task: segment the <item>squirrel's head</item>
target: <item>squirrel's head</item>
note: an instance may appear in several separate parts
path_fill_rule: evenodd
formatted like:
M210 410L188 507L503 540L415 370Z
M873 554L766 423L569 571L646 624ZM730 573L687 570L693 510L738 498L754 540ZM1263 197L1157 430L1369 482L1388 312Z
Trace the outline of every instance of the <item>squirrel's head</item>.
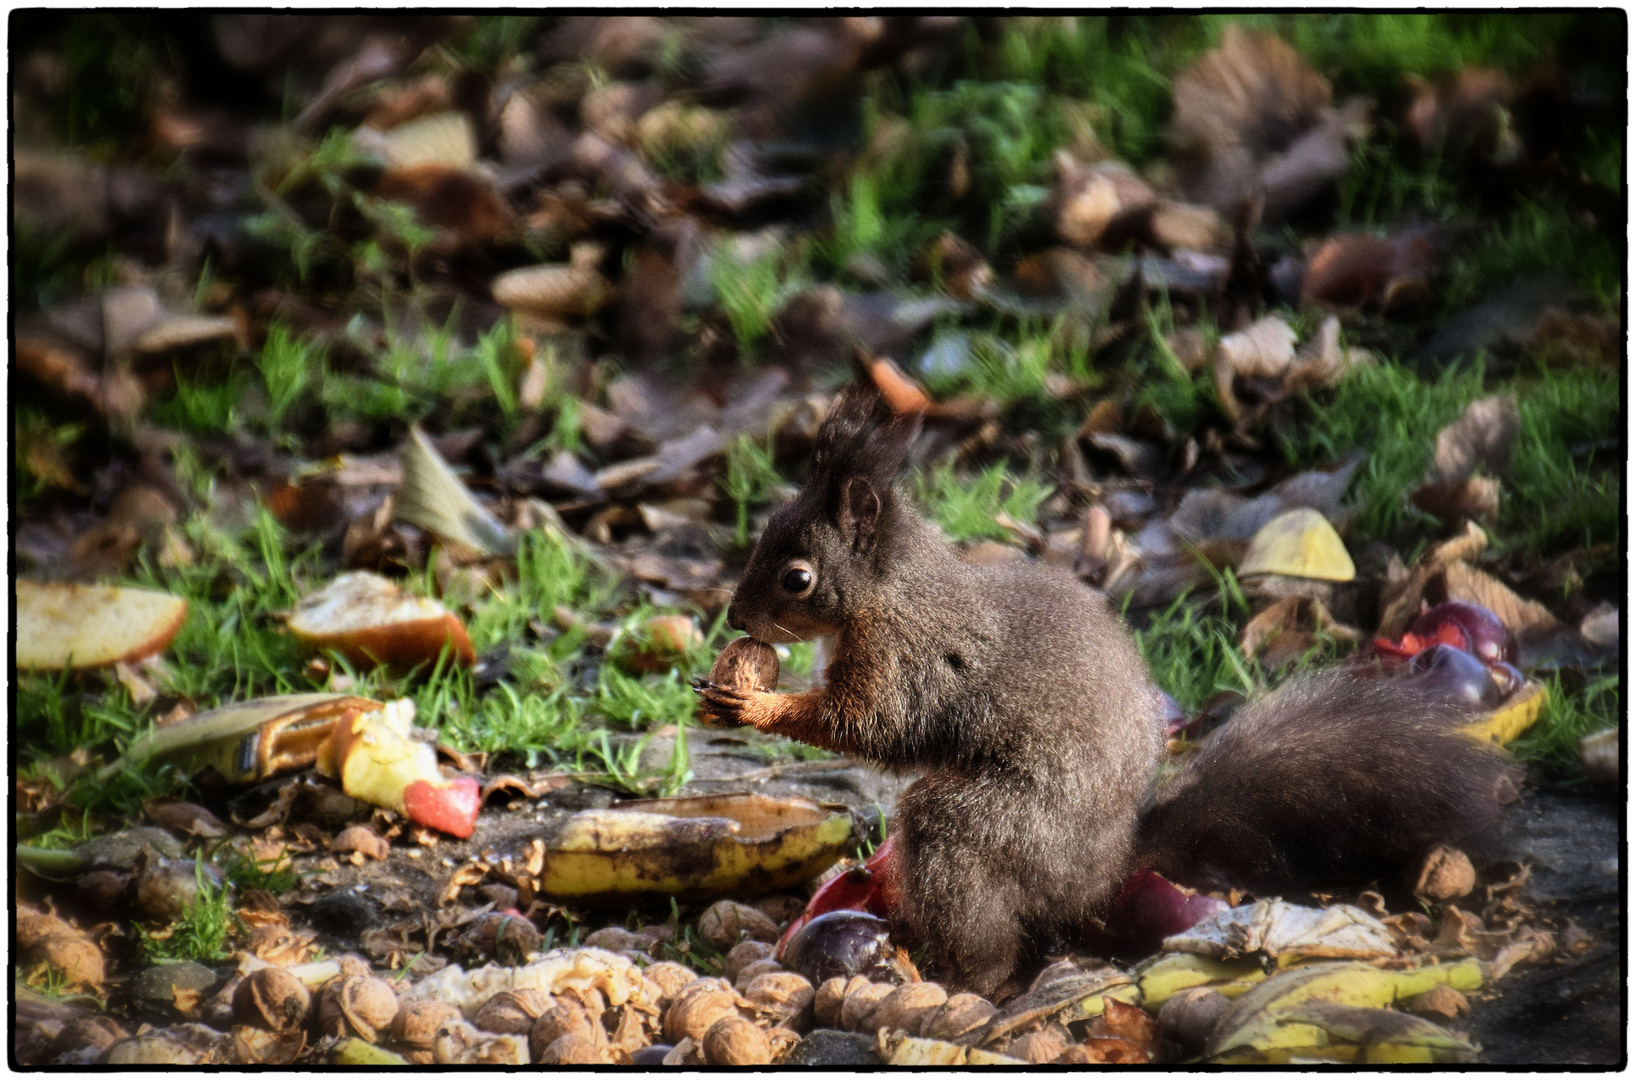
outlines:
M872 387L854 383L841 393L816 435L813 474L797 498L775 511L756 546L728 610L728 624L764 642L784 643L832 634L863 607L890 568L884 555L896 520L905 509L892 483L921 427L919 415L876 419L879 397Z

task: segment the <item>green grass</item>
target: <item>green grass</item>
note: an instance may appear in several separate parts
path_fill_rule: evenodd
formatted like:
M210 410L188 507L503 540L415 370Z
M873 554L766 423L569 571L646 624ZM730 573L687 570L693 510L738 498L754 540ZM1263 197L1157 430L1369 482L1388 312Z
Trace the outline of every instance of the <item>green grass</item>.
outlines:
M920 494L929 514L951 539L958 541L986 538L1003 540L1012 535L994 517L1002 511L1019 524L1034 524L1039 507L1052 491L1051 485L1038 479L1012 476L1000 462L972 477L960 476L948 464L936 468L920 481Z
M276 321L269 326L266 338L257 360L269 401L269 425L278 428L288 412L315 382L323 382L327 368L324 350L309 338L299 337L283 323Z
M751 436L744 434L735 439L727 448L726 472L722 486L725 493L734 503L736 508L736 525L735 542L740 546L747 545L749 538L749 513L751 506L765 504L782 478L776 468L770 443L764 448Z
M1614 466L1619 446L1620 391L1616 372L1593 369L1545 369L1488 385L1483 363L1452 363L1429 381L1404 364L1388 362L1356 370L1313 410L1311 419L1281 443L1289 464L1308 467L1337 459L1356 447L1368 452L1352 483L1350 499L1360 507L1358 525L1365 534L1386 538L1410 522L1429 530L1435 522L1409 505L1406 496L1418 487L1432 460L1437 433L1477 398L1494 393L1515 393L1523 425L1502 497L1498 535L1507 542L1552 551L1571 544L1615 543L1619 535L1620 480Z
M1591 680L1580 692L1573 693L1558 674L1547 680L1549 698L1535 727L1509 747L1520 758L1538 763L1552 779L1582 779L1582 769L1579 741L1585 736L1608 727L1621 726L1623 716L1621 706L1621 677L1615 673Z
M806 282L801 250L786 249L782 244L771 244L753 255L740 254L736 246L728 241L716 246L709 263L709 278L718 304L732 329L741 360L750 358L772 327L772 322L779 309Z
M1212 695L1227 690L1248 693L1264 684L1257 663L1245 659L1239 645L1241 624L1248 616L1247 606L1233 584L1212 604L1184 595L1134 631L1137 645L1148 665L1155 683L1172 697L1190 715Z
M203 858L200 854L195 860L195 872L198 892L194 903L186 904L180 917L171 925L167 937L157 937L141 926L136 927L139 947L151 963L190 961L209 963L225 959L228 953L227 942L243 925L231 905L227 886L214 884L205 873Z

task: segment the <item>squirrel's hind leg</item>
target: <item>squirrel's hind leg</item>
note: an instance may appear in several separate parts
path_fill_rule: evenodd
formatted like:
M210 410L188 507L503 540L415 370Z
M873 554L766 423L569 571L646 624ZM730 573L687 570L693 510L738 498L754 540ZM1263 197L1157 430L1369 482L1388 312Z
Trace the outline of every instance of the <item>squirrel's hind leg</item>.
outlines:
M1018 880L1005 863L971 842L977 828L960 813L959 801L927 778L913 786L899 805L897 825L902 844L904 917L913 935L927 946L935 974L951 987L990 996L1022 975L1022 969L1034 959L1025 925L1025 913L1030 904Z

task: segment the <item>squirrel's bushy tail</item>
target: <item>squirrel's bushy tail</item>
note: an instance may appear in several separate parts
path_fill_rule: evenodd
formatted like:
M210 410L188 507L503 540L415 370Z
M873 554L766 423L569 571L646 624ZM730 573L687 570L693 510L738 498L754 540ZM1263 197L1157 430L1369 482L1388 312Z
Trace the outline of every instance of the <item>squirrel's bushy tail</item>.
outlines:
M1175 880L1204 887L1238 887L1264 895L1371 881L1437 843L1453 841L1484 826L1515 793L1516 773L1503 753L1458 731L1480 715L1469 705L1431 698L1414 681L1360 678L1337 671L1298 678L1264 700L1242 707L1148 802L1139 829L1137 856L1145 865Z

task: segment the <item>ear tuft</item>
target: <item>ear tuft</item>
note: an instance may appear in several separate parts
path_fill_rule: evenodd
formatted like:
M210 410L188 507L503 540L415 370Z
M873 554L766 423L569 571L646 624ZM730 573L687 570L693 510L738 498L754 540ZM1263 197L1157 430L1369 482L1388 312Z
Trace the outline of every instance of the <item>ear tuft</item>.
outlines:
M852 476L844 481L840 495L837 520L843 534L851 539L853 550L863 551L871 547L883 513L883 507L880 495L866 477Z

